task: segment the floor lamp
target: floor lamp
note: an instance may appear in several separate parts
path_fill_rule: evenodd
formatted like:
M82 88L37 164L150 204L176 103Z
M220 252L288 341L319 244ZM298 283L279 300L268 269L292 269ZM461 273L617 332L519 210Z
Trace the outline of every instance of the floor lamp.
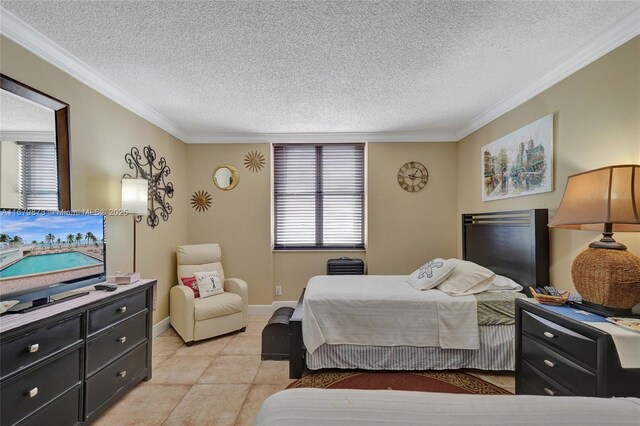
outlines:
M133 272L136 272L136 227L137 217L147 213L148 187L148 182L146 179L134 178L122 178L122 209L128 213L133 215Z

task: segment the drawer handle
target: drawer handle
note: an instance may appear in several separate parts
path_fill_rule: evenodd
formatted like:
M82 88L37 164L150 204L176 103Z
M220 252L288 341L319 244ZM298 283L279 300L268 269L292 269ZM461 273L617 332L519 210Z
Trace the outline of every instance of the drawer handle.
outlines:
M28 391L27 394L30 398L31 398L35 397L38 393L38 389L39 388L35 387L34 388Z
M117 375L122 378L124 378L125 377L127 373L125 369L124 371L118 372Z
M26 348L29 353L34 353L38 351L39 349L39 344L34 344L27 346L27 348Z
M125 343L126 341L126 336L122 336L124 337L120 337L116 340L120 343Z
M118 310L118 312L123 313L125 313L127 309L127 307L125 306L121 307Z
M546 337L550 338L554 338L557 337L557 336L550 332L546 331L543 333Z
M548 367L552 367L552 368L556 366L557 365L553 362L549 360L545 359L544 358L544 362Z
M551 396L555 396L556 394L556 392L546 387L544 387L544 390L547 395Z

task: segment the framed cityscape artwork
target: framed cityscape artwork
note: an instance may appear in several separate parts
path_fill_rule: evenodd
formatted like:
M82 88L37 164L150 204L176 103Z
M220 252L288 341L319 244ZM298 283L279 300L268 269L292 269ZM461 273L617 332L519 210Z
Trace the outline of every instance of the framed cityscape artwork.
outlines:
M550 114L499 139L481 147L482 193L482 201L488 201L553 191L553 114Z

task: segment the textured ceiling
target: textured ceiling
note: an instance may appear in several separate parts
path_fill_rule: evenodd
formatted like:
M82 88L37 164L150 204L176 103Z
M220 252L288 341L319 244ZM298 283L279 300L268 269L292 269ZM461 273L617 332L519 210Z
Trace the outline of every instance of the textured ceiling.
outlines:
M451 1L276 1L2 1L2 6L115 84L171 121L186 134L350 132L454 132L503 99L543 77L558 64L640 7L639 1L551 1L473 2Z
M0 125L0 131L5 132L53 132L55 129L55 117L52 110L3 90L0 93L0 110L1 114Z

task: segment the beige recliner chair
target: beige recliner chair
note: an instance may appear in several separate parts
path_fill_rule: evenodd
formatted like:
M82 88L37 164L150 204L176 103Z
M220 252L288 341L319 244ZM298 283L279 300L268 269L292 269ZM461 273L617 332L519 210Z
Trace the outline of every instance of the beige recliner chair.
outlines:
M189 347L194 341L213 337L238 330L245 331L248 319L247 315L248 307L248 288L246 282L237 278L225 278L221 262L221 250L219 244L180 245L177 250L177 275L179 284L171 288L170 295L170 322L172 326ZM195 272L216 270L223 283L224 293L205 298L195 298L192 290L186 286L182 285L180 278L190 276Z

